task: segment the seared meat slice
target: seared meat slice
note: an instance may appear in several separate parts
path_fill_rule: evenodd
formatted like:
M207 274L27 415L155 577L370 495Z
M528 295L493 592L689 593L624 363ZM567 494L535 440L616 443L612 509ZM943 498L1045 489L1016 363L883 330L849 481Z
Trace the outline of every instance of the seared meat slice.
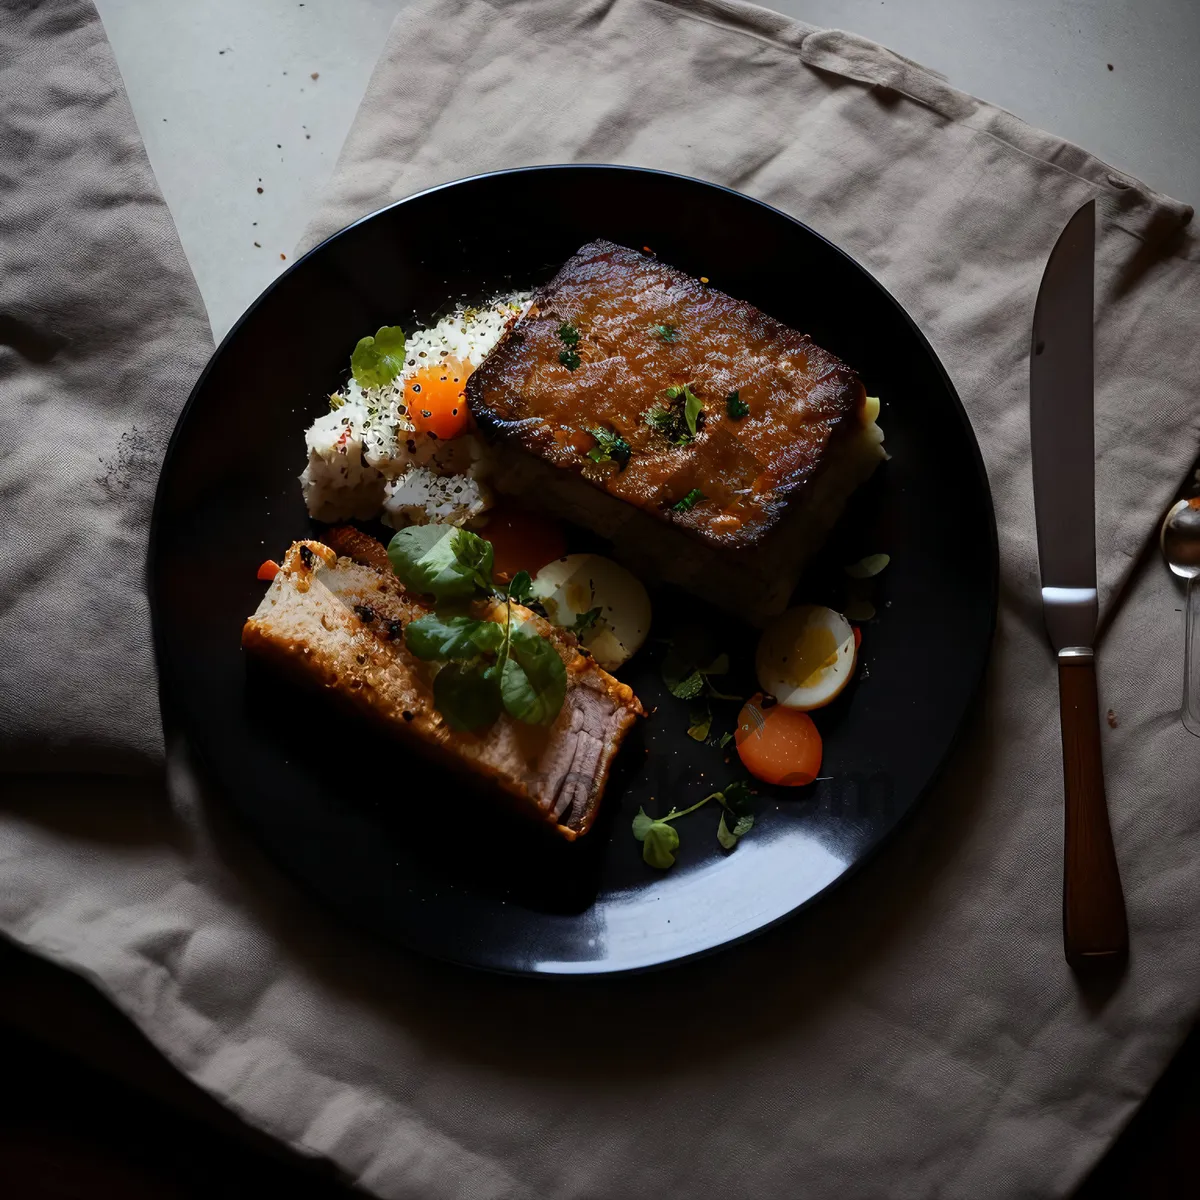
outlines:
M256 612L246 621L241 638L246 649L271 661L300 680L322 688L435 761L500 791L521 814L548 824L569 840L587 832L595 818L612 762L628 730L643 711L632 691L580 652L573 636L523 608L515 611L554 643L568 671L567 694L560 714L548 728L526 725L503 713L492 726L475 734L452 730L434 708L432 686L438 665L416 659L404 645L404 625L429 611L390 572L367 563L379 559L380 544L355 531L338 530L334 538L355 557L339 557L332 549L316 540L294 543ZM504 607L487 599L476 604L476 617L500 619Z
M715 599L757 620L783 608L806 557L818 546L850 493L882 459L881 435L868 417L863 384L851 368L801 334L755 308L642 253L602 240L582 247L534 298L533 305L470 377L466 391L474 421L504 451L495 455L494 484L502 491L525 496L605 535L635 568L712 597L714 580L723 583Z
M730 548L756 543L781 517L788 501L818 475L832 445L862 424L865 394L855 371L802 335L754 308L646 255L604 240L582 247L534 298L534 307L470 377L467 392L472 414L485 432L518 446L661 518L684 526L709 542ZM597 462L588 453L604 446L605 434L619 435L629 450ZM667 394L686 385L701 406L694 435L686 420L687 396ZM704 498L683 511L674 507L696 488ZM729 397L735 393L747 410L740 418L729 413Z

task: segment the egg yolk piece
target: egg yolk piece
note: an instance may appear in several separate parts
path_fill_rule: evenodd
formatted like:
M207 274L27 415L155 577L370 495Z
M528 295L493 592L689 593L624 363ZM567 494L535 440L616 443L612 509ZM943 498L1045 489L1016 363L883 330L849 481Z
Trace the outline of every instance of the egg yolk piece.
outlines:
M417 432L431 434L440 439L448 440L458 436L468 428L470 416L464 392L466 381L470 373L470 364L448 359L444 362L421 368L405 382L404 399L410 421Z
M751 774L765 783L781 786L804 786L813 782L820 771L823 748L819 731L807 713L775 703L765 708L763 693L757 693L740 710L734 745L743 764Z

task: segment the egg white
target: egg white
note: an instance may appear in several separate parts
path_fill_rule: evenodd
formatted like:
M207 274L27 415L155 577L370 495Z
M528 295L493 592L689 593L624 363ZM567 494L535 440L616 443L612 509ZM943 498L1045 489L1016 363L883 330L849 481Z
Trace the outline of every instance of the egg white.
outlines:
M825 706L838 696L853 677L856 659L853 629L843 615L823 606L807 605L788 610L773 622L762 635L756 654L756 670L760 686L782 705L807 712ZM814 638L824 641L831 652L814 667L808 663L805 679L797 678L797 664L803 661L806 647Z

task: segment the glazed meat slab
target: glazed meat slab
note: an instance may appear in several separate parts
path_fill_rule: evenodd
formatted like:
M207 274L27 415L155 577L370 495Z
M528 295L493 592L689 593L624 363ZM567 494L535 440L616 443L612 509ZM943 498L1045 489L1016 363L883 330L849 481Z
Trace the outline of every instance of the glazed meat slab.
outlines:
M682 528L711 545L732 550L759 544L820 476L839 444L863 425L864 389L854 370L811 340L755 308L647 255L605 240L583 246L535 296L533 308L470 377L467 394L474 419L491 438L517 447L660 520Z

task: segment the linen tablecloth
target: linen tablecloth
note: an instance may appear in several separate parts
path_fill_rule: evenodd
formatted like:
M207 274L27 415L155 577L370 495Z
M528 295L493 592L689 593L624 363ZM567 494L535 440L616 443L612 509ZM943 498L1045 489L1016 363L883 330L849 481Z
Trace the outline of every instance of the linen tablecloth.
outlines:
M986 459L1001 534L1001 616L985 693L945 776L887 851L814 910L754 943L709 960L640 979L551 982L483 978L381 948L330 919L277 875L195 782L180 738L170 738L166 779L115 773L114 763L153 764L157 737L145 706L154 689L139 571L154 454L208 348L195 299L92 12L79 0L32 12L10 3L0 27L0 129L21 154L0 164L0 313L17 315L19 339L0 332L1 488L13 501L3 555L4 762L58 771L4 775L0 820L0 926L15 940L94 980L190 1076L260 1127L307 1153L328 1155L364 1187L392 1197L888 1196L1030 1197L1067 1192L1130 1117L1200 1007L1199 743L1179 725L1181 600L1150 548L1155 522L1198 451L1200 255L1186 208L876 45L724 0L419 0L396 22L306 246L372 208L424 186L489 168L552 161L612 161L673 169L731 185L781 207L841 244L890 288L930 337L965 402ZM1062 962L1059 910L1062 808L1054 665L1041 628L1029 469L1026 378L1030 321L1043 262L1067 217L1090 196L1098 198L1097 367L1098 556L1103 605L1100 675L1106 778L1134 945L1128 975L1107 993L1081 989ZM104 613L81 657L71 621ZM119 438L136 424L146 453L122 463ZM114 466L97 472L71 433Z

